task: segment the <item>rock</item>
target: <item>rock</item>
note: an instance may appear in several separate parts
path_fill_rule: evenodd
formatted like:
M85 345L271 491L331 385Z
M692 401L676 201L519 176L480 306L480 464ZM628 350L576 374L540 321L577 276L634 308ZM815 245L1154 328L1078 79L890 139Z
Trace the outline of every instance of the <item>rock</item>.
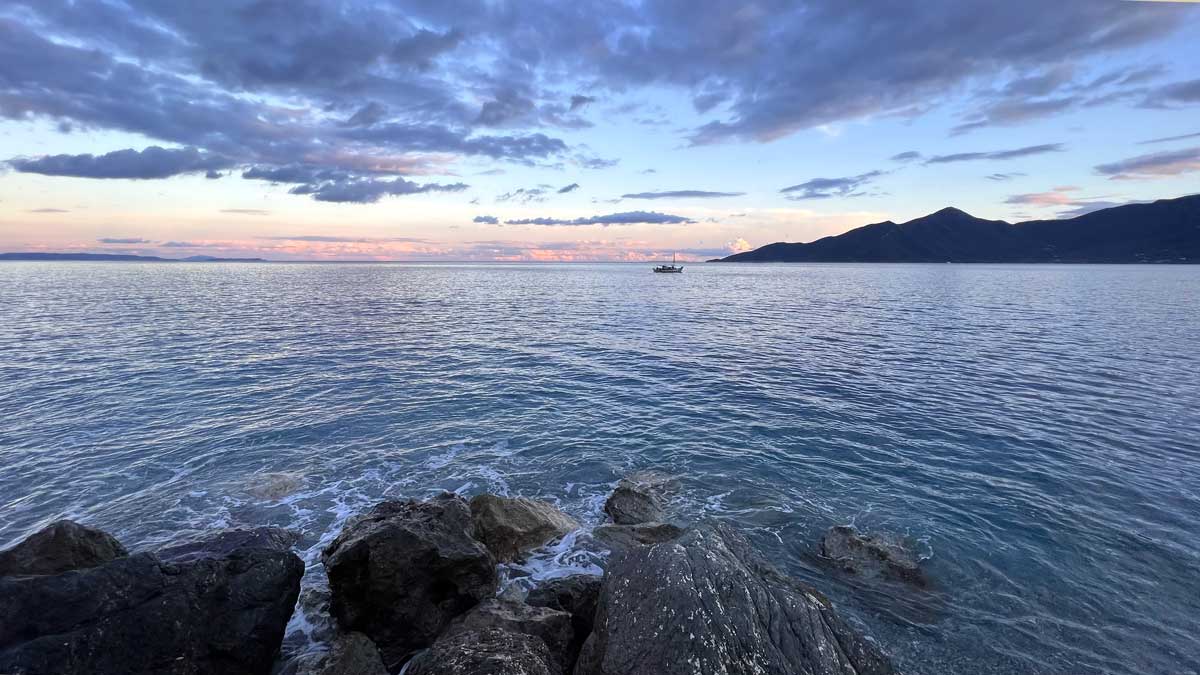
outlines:
M251 477L244 488L246 493L253 497L266 501L278 501L302 489L305 484L303 475L296 473L279 472L260 474Z
M0 576L17 575L52 575L68 571L93 567L128 555L126 549L112 536L102 531L83 526L68 520L60 520L49 525L7 550L0 552Z
M515 560L528 551L562 536L579 527L578 523L560 511L550 503L522 498L509 498L487 494L475 496L470 502L470 508L474 523L474 536L486 545L497 559L505 562Z
M923 587L929 583L920 569L917 558L898 543L884 538L861 535L850 526L834 526L827 531L821 542L821 555L837 564L843 571L868 578L884 578Z
M274 551L289 551L300 538L298 533L278 527L260 527L249 529L233 529L204 534L199 537L180 541L168 545L158 551L158 558L174 562L185 562L204 558L223 557L240 550L260 549Z
M356 631L337 636L327 652L302 656L283 671L280 675L388 675L377 646L366 636Z
M664 514L662 499L659 492L665 481L651 474L644 473L621 479L614 491L605 503L604 510L612 518L614 523L621 525L630 525L663 520Z
M431 645L452 620L495 592L498 579L495 560L485 546L472 537L473 524L467 501L449 492L428 501L390 501L381 503L347 526L322 553L331 591L331 610L342 630L363 632L378 645L389 670L395 671L414 651Z
M572 647L583 642L582 638L576 642L572 618L568 612L544 607L537 607L523 603L508 602L497 599L489 599L481 603L460 618L455 620L443 635L442 639L463 631L476 633L495 628L512 633L518 633L537 637L546 644L549 654L559 669L566 668L568 673L578 652Z
M601 577L587 574L579 574L548 580L530 591L526 599L527 604L537 607L544 607L569 613L574 633L574 638L566 661L572 664L577 657L583 643L593 630L594 620L601 583Z
M304 564L294 553L263 548L236 549L221 555L201 556L185 561L167 561L145 552L53 576L0 578L0 673L73 675L118 673L138 675L265 674L270 672L299 592Z
M480 631L469 630L456 633L438 641L428 650L415 657L405 670L405 675L557 675L561 672L560 667L551 656L544 640L530 635L507 631L497 628L491 628Z
M780 675L797 673L855 675L883 675L895 672L877 647L850 628L819 593L779 572L753 551L745 538L722 523L692 529L674 542L628 549L612 558L603 581L593 632L585 644L575 670L575 675Z
M606 544L614 551L641 545L650 545L674 540L684 533L684 529L668 523L654 522L648 522L635 525L626 525L606 524L596 527L593 531L593 536Z

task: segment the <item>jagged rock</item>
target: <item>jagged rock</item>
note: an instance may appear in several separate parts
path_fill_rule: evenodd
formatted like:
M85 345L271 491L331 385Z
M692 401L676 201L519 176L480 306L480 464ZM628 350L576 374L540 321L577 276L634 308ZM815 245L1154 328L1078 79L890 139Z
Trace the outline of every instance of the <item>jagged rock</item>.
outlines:
M572 651L572 646L576 643L571 614L565 611L496 599L490 599L484 601L463 616L455 620L443 635L443 639L461 631L478 632L496 628L509 632L529 635L539 638L545 643L554 662L568 669L574 662L577 651Z
M561 666L552 657L544 641L537 637L496 628L490 628L479 631L468 630L455 633L437 641L432 647L414 658L405 671L405 675L559 675Z
M472 537L473 523L467 501L449 492L428 501L390 501L381 503L347 526L322 554L331 590L331 611L343 630L363 632L377 644L390 671L397 669L414 651L431 645L452 620L495 592L498 579L495 560L484 545Z
M128 555L126 549L112 536L102 531L86 527L69 520L60 520L49 525L7 550L0 552L0 576L15 575L49 575L96 566Z
M631 525L604 524L596 527L593 531L593 536L606 544L613 550L622 550L633 546L657 544L678 538L686 530L672 524L657 522L649 522Z
M160 559L176 562L192 561L200 558L223 557L237 550L260 549L283 551L290 550L300 538L298 533L278 527L259 527L250 529L233 529L204 534L196 538L176 542L168 545L157 552Z
M842 571L869 578L880 577L923 587L929 583L920 569L917 558L898 543L879 537L858 534L853 527L845 526L834 526L827 531L821 541L821 555L837 564Z
M673 542L629 549L612 558L602 584L594 631L583 647L574 675L781 675L798 673L856 675L886 675L894 672L884 655L837 616L829 602L814 590L782 574L753 551L745 538L724 524L695 527Z
M572 664L577 657L583 643L593 630L593 625L601 583L601 577L588 574L579 574L548 580L530 591L526 599L527 604L537 607L545 607L570 613L574 636L567 661Z
M252 547L168 561L146 552L58 575L0 578L0 672L27 675L121 674L212 675L266 674L270 671L297 598L305 564L289 550ZM199 553L203 543L194 542L193 552Z
M614 523L621 525L632 525L663 520L664 514L662 497L659 493L665 481L653 474L643 473L621 479L614 491L605 503L604 510L612 518Z
M323 653L306 655L298 659L283 670L281 675L388 675L377 646L366 636L357 632L350 632L338 636L330 646L329 651Z
M499 561L513 561L526 552L562 536L579 527L578 523L560 511L550 503L523 498L510 498L483 493L473 498L469 504L474 521L474 536L486 545Z

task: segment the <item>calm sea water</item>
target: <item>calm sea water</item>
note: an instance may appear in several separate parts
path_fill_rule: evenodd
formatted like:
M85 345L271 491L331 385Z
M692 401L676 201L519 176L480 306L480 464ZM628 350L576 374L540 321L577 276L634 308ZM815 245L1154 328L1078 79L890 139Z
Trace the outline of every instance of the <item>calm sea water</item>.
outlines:
M319 551L349 514L385 497L423 497L444 489L526 495L553 500L591 526L613 481L635 469L657 469L679 477L671 512L679 521L718 517L739 523L781 567L822 589L909 673L1194 673L1200 669L1200 277L1196 267L884 265L690 265L684 275L653 275L647 265L175 264L8 263L0 266L0 547L63 515L109 530L134 549L214 526L286 525L305 533L299 550L313 566L305 586L320 587ZM923 593L853 582L826 574L813 553L822 531L841 523L904 537L922 554L934 588ZM583 533L511 574L543 576L594 567L601 559ZM315 617L295 619L288 649L302 649Z

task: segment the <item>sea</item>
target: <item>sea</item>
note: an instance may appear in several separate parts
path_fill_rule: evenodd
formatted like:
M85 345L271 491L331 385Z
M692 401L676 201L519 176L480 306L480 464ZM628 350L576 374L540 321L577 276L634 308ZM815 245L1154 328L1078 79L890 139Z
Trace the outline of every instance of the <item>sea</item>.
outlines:
M350 517L381 500L489 492L550 500L580 520L583 529L504 571L508 586L603 569L607 553L590 537L607 494L622 476L647 470L671 476L669 516L681 524L720 519L740 527L775 565L826 594L846 619L877 642L904 673L1186 674L1200 672L1200 272L1196 266L797 264L687 264L684 275L653 275L648 264L292 264L0 263L0 547L10 546L58 517L111 531L133 551L216 528L279 525L301 533L297 551L307 562L304 605L290 624L284 657L320 647L329 625L319 608L325 582L319 554ZM920 589L844 575L821 560L818 541L830 526L846 524L902 543L920 559L930 586Z

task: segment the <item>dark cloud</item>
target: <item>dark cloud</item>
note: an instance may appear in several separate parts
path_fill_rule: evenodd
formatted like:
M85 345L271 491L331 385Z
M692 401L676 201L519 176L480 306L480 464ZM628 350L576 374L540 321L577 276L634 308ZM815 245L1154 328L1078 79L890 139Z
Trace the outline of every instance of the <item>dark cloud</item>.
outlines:
M448 184L420 184L400 178L384 180L361 178L335 180L319 183L308 183L299 185L288 191L293 194L310 195L318 201L344 203L375 203L385 196L396 196L435 192L455 192L464 190L470 187L462 183Z
M1139 142L1140 145L1171 142L1196 138L1200 138L1200 132L1194 133L1159 138L1151 139Z
M1025 177L1027 174L1019 172L1012 172L1010 173L997 173L989 174L986 178L990 180L999 182L1008 181L1018 177Z
M541 218L506 220L505 223L511 225L571 226L602 225L663 224L687 224L696 222L686 217L655 212L635 211L572 219Z
M15 158L8 161L9 165L21 172L57 176L115 179L158 179L183 174L227 168L233 164L231 159L202 152L195 148L173 150L155 146L151 146L140 152L132 149L120 150L97 156L91 154L69 155L64 154L45 156L37 158Z
M262 216L269 215L271 212L267 210L243 208L230 208L228 209L221 209L220 212L229 214Z
M576 163L580 166L587 169L603 169L615 167L619 164L620 159L608 159L597 157L593 157L578 155L575 159Z
M1060 143L1029 146L1010 150L960 153L934 156L925 160L925 164L941 164L968 161L991 160L1009 160L1041 154L1064 151L1064 146Z
M279 235L275 236L262 236L257 239L273 241L294 241L320 243L393 243L397 242L408 243L429 243L426 239L406 237L349 237L333 235Z
M70 211L65 209L57 208L37 208L35 209L30 209L25 212L30 213L39 213L43 214L60 213L69 213Z
M97 240L99 243L106 244L150 244L154 243L153 241L141 238L123 238L110 237L106 238L101 238Z
M1183 150L1146 154L1115 162L1095 166L1096 172L1114 179L1136 179L1157 178L1180 175L1186 173L1200 171L1200 146Z
M1200 78L1192 80L1173 83L1153 90L1147 95L1144 105L1151 107L1175 107L1185 105L1200 104Z
M800 184L787 187L780 190L788 199L799 200L821 199L835 197L854 197L864 195L862 188L876 178L884 174L883 171L876 170L855 176L838 178L815 178Z
M892 156L890 159L893 161L902 162L908 162L920 159L923 155L917 151L906 151Z
M215 170L208 170L205 175L205 179L214 180L222 178L225 174L222 173Z
M521 188L498 195L495 199L496 203L514 202L522 204L527 204L533 202L545 202L550 187L545 185L532 188Z
M577 183L572 183L562 187L557 190L557 194L562 194L569 193L576 190L580 188L580 185Z
M577 94L572 96L571 95L569 109L573 112L588 105L598 100L594 97L586 95Z
M499 218L492 216L476 216L472 222L479 224L489 224L494 225L499 224Z
M625 194L621 197L628 199L649 199L688 198L717 198L743 196L745 192L722 192L695 190L677 190L673 191L647 192Z
M359 109L348 119L344 122L344 126L352 127L369 126L377 123L384 119L387 113L386 107L377 102L373 101L368 103Z

